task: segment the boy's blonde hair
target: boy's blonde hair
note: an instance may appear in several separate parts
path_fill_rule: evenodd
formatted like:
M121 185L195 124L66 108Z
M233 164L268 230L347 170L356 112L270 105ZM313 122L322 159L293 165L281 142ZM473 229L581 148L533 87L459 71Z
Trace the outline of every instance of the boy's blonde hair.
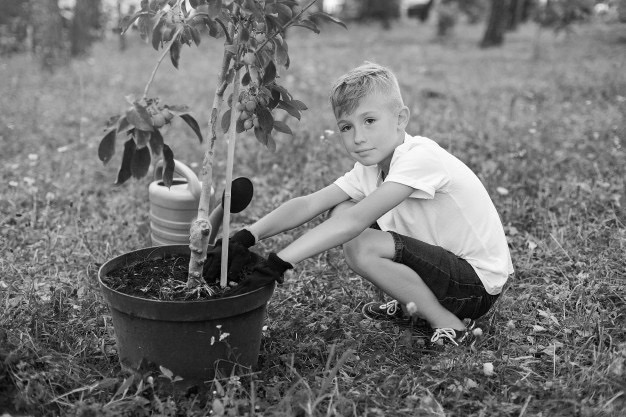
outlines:
M351 70L339 78L334 84L331 89L330 98L331 104L336 117L339 117L344 114L351 114L356 108L363 98L373 93L378 93L383 95L388 98L388 103L392 111L400 110L404 104L401 95L399 85L397 79L391 70L378 64L370 62L365 62L364 64Z

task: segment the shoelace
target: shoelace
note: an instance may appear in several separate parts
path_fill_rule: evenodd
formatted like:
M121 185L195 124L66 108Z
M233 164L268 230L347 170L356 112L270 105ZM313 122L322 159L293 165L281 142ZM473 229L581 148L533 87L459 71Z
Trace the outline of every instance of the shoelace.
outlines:
M456 335L456 331L454 329L450 328L436 328L433 335L431 338L431 343L435 343L441 339L446 338L448 338L454 345L458 346L458 344L455 339Z
M385 309L387 314L391 316L395 315L400 307L400 305L397 300L393 300L379 306L380 309Z

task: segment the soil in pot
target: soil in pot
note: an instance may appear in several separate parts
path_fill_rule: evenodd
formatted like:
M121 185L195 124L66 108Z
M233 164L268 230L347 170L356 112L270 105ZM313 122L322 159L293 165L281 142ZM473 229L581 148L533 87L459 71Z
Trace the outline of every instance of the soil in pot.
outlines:
M111 271L101 279L110 289L129 295L154 300L171 301L208 300L222 297L227 288L222 288L219 284L219 276L205 276L205 284L191 291L186 286L190 258L189 255L166 255L159 257L137 261L118 269ZM241 268L241 272L236 276L228 276L228 286L237 285L249 270L262 258L254 253L253 259Z

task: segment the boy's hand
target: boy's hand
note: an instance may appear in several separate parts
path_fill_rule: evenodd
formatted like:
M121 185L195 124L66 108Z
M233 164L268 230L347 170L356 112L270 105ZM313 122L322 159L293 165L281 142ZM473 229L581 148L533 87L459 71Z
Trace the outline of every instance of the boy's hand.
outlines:
M285 271L294 268L292 264L283 260L272 252L268 257L255 265L250 272L246 274L245 278L235 287L231 288L224 294L228 296L246 293L262 287L276 281L283 284Z
M246 229L242 229L234 234L229 240L228 263L228 276L234 278L240 274L242 269L255 261L254 254L247 249L251 247L256 243L254 236ZM213 247L207 251L207 257L203 269L203 276L206 281L211 283L219 279L221 271L222 243L222 239L218 239Z

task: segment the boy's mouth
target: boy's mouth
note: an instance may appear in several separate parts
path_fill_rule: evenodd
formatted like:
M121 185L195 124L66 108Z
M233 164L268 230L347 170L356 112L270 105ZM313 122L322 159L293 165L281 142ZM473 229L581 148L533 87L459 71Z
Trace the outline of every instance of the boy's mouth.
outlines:
M360 154L368 152L374 149L375 148L369 148L367 149L355 150L355 153Z

